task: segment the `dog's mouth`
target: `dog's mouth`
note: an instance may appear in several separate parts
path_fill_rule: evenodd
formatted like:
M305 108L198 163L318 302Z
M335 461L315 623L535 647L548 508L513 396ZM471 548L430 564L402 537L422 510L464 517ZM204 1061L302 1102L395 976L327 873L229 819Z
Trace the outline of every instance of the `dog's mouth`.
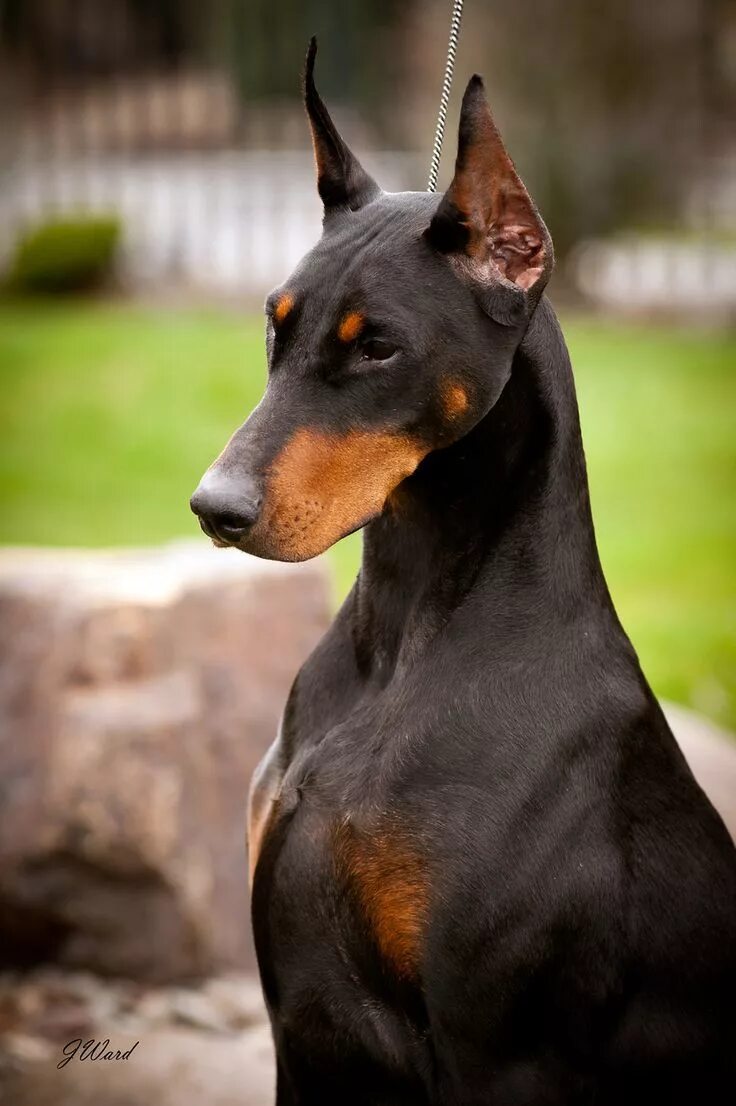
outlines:
M221 549L234 549L264 559L286 562L298 562L308 560L324 552L338 541L361 529L380 514L380 510L371 510L348 522L335 516L335 504L301 501L297 503L287 503L266 512L246 533L230 536L200 519L201 529L210 539L214 547Z
M213 545L217 548L238 548L238 545L225 541L223 541L214 536L208 535L211 539Z
M229 538L214 529L214 527L204 519L200 517L198 520L201 529L206 536L209 537L215 547L220 548L239 548L240 542L242 540L240 536Z

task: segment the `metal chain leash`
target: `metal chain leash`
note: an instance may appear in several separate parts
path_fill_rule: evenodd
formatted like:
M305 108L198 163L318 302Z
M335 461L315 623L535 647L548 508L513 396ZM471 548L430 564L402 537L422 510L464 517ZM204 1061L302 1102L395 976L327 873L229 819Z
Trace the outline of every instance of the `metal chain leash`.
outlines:
M427 190L435 193L437 183L449 98L451 89L464 0L454 0L451 22L446 64L434 141Z

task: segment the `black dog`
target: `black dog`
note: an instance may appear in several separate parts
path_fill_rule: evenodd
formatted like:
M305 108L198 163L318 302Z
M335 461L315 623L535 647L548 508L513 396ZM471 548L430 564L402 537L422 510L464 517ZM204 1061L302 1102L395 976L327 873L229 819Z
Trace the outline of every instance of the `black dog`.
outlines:
M323 238L267 304L270 377L263 401L206 475L191 504L215 542L284 561L313 557L349 532L365 526L361 573L334 624L295 680L278 737L260 768L252 789L250 837L255 940L278 1055L277 1104L364 1106L516 1106L558 1104L715 1106L735 1101L736 860L727 832L686 766L614 612L596 552L573 382L564 340L544 291L553 263L551 239L503 147L476 76L464 96L455 176L447 195L383 193L343 143L313 85L311 44L304 88L325 212Z

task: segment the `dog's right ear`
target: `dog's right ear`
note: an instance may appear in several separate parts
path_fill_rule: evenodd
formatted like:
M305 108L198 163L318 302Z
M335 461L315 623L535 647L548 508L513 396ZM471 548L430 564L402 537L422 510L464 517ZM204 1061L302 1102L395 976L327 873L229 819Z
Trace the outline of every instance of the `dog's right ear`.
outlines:
M456 259L458 271L471 280L487 311L500 322L512 323L528 315L535 305L550 275L553 263L553 253L550 235L507 153L486 100L482 79L476 75L470 80L463 98L460 120L458 152L453 180L424 235L434 248Z
M313 73L318 41L313 37L309 43L304 78L304 101L312 133L317 173L318 190L327 215L334 208L347 208L354 211L364 206L379 195L381 190L378 185L366 171L341 138L315 86Z

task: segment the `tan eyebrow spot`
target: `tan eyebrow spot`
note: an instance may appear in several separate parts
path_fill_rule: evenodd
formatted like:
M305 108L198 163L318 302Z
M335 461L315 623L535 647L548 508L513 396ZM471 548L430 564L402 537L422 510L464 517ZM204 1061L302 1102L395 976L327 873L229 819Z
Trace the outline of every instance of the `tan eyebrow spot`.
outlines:
M337 333L340 340L345 343L351 342L360 334L365 322L364 316L359 311L351 311L344 316L339 325Z
M273 314L276 321L280 323L285 319L294 306L294 299L291 294L285 293L280 297L275 306Z
M441 395L443 411L448 419L452 420L460 417L464 414L468 407L469 401L466 390L459 384L450 380L443 386Z

